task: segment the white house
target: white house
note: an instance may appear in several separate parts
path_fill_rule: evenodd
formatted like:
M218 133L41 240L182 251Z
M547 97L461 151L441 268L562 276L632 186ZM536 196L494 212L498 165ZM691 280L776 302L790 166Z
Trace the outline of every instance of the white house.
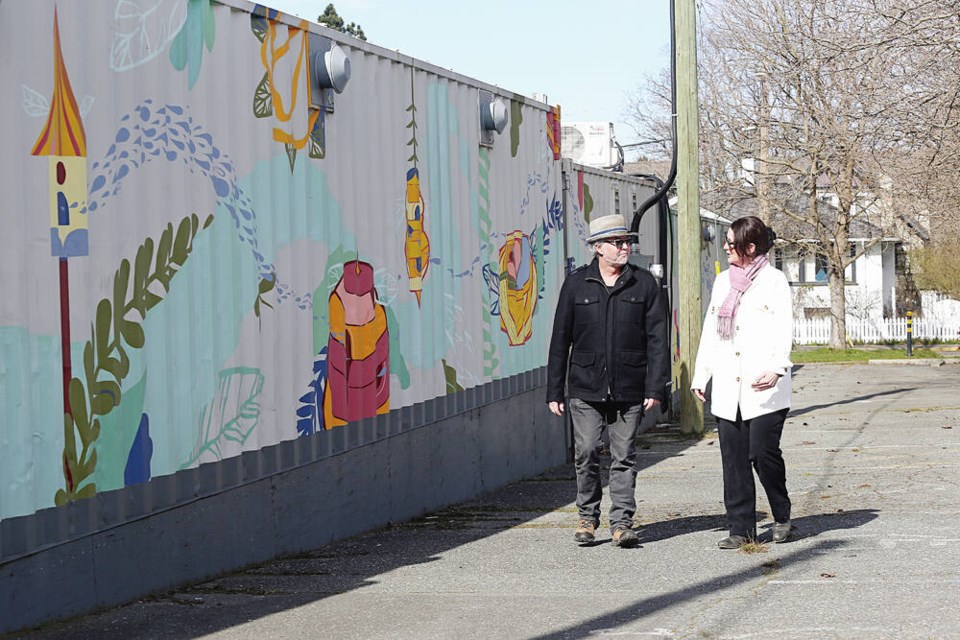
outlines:
M884 239L878 242L868 238L856 237L850 240L850 256L858 256L845 270L845 293L847 316L863 320L877 320L887 317L902 315L902 310L898 309L897 280L897 252L902 250L901 241L893 239ZM774 255L775 265L786 274L794 293L794 309L797 318L829 317L831 304L827 275L827 264L824 256L805 252L793 246L784 245L775 249Z

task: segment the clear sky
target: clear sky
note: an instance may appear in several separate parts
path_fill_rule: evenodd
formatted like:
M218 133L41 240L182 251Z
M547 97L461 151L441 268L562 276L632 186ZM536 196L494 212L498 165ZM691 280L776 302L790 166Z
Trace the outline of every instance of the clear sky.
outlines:
M562 105L562 121L613 121L618 142L625 145L638 139L626 122L627 97L647 75L654 75L669 66L669 0L490 0L467 3L454 0L422 0L412 3L389 0L334 0L337 12L345 21L359 23L370 43L394 50L522 95L545 94L549 103ZM259 0L262 4L315 22L330 0Z

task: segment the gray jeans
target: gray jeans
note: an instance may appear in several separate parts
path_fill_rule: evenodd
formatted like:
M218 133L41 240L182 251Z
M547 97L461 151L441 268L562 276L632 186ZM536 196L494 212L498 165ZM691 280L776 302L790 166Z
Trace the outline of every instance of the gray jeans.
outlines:
M572 421L576 451L577 505L580 518L599 524L602 489L600 469L601 436L604 426L608 427L611 458L609 477L609 488L611 504L609 516L611 528L621 525L631 527L636 508L635 489L637 472L635 468L636 454L635 438L643 412L642 402L635 404L616 402L589 402L576 398L569 398L568 405Z

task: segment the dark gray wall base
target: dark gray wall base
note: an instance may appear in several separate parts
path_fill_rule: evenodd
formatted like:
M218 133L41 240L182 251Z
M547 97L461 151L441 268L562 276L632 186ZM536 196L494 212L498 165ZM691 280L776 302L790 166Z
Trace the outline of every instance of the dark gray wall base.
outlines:
M156 479L147 484L102 494L96 498L0 522L0 612L0 633L114 606L284 555L313 549L329 542L437 510L564 463L569 443L563 420L550 415L544 402L543 371L537 371L497 382L487 395L483 387L441 398L427 406L403 410L232 459Z

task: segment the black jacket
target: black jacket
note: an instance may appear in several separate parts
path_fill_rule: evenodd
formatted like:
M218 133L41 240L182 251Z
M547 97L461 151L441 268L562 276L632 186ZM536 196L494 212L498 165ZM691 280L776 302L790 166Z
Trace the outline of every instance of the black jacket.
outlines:
M653 275L628 263L615 285L609 288L604 284L596 257L591 263L572 272L565 280L560 293L549 351L547 401L564 402L564 385L568 382L568 396L590 401L617 401L637 403L647 398L665 401L665 388L669 378L668 327L665 308L658 284ZM570 366L567 380L568 357Z

